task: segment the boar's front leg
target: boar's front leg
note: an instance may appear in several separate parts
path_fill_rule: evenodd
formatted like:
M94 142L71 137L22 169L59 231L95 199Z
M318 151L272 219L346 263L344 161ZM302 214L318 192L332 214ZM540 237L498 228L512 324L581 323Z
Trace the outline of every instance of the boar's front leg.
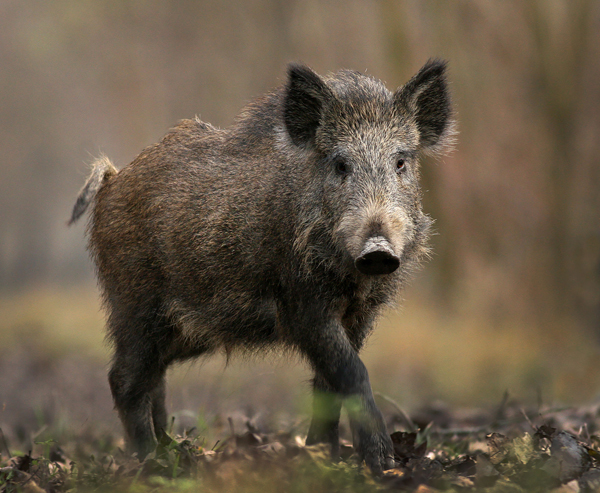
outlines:
M333 458L339 457L339 423L342 401L338 394L334 393L326 381L320 374L316 373L313 382L313 414L311 423L306 440L306 445L312 445L318 443L327 443L331 444L331 453Z
M326 412L324 417L317 414L313 417L308 442L325 439L337 440L336 407L335 399L327 401L327 393L320 394L321 387L328 387L345 406L350 419L355 450L375 474L393 467L393 446L382 416L374 401L367 370L352 346L341 323L323 309L312 307L296 307L294 317L287 317L283 314L290 331L291 342L307 357L317 375L316 380L315 412L325 402ZM332 443L334 452L336 445Z

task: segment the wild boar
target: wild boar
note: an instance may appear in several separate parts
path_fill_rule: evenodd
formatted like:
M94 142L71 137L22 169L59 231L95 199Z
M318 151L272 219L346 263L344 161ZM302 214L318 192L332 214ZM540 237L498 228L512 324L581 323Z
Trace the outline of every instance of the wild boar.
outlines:
M304 65L289 65L287 84L249 104L230 128L218 129L197 119L183 120L158 143L146 148L133 162L118 172L106 157L98 159L77 200L70 222L75 222L93 204L89 225L89 247L95 263L107 313L108 336L115 349L109 377L110 387L131 448L142 456L151 451L166 427L165 372L171 363L220 351L252 351L277 345L297 350L314 370L314 412L306 443L328 442L335 456L339 450L338 424L342 404L347 407L356 451L375 473L394 465L392 443L381 414L374 401L367 370L358 355L383 307L394 303L403 284L426 256L430 218L422 211L418 155L443 151L453 142L453 117L443 61L431 60L405 85L392 93L379 81L354 71L342 71L323 78Z

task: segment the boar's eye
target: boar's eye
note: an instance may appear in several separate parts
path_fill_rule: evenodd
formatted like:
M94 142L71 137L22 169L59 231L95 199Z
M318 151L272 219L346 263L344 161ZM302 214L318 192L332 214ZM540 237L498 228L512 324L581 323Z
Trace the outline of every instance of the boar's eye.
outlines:
M342 159L336 159L334 163L334 166L336 171L339 175L344 176L350 173L350 168L346 161Z
M399 173L401 173L405 171L406 169L406 160L403 158L398 158L397 162L396 163L396 171Z

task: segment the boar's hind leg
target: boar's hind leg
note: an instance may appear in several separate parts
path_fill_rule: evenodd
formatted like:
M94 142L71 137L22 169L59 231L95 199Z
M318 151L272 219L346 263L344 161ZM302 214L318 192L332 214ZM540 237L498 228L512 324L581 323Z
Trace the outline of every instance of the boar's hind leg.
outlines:
M167 366L163 361L158 346L147 337L143 340L131 341L116 341L116 350L109 376L109 382L115 405L124 427L129 448L142 459L155 448L157 435L163 432L166 427L167 417L165 407L165 374Z
M331 453L333 458L339 457L339 422L342 402L338 394L334 393L323 377L316 373L313 383L314 394L313 397L313 414L311 424L307 436L306 445L310 445L318 443L327 443L331 444Z
M152 419L155 432L157 438L166 433L168 424L167 421L167 414L165 401L166 397L166 382L163 374L163 377L152 393Z

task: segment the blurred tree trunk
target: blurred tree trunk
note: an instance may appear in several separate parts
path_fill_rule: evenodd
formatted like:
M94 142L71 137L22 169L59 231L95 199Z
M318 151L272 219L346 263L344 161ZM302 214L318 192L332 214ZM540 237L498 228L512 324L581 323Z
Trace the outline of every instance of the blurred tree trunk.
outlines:
M543 310L546 315L555 316L575 315L589 324L597 325L599 306L597 301L600 262L599 249L595 255L584 251L597 242L600 225L599 180L583 170L590 167L597 170L600 163L596 157L592 163L582 155L579 135L588 125L597 128L597 121L600 110L600 95L590 83L589 69L598 65L590 62L590 56L598 56L599 33L598 3L588 0L580 0L569 2L548 2L544 0L530 0L526 12L537 52L531 63L532 90L530 96L547 127L549 150L547 163L548 197L548 211L547 238L539 238L541 252L546 244L550 254L543 260L548 284L547 303ZM597 211L587 218L580 201L587 202L589 210ZM581 296L581 286L588 286L588 301ZM582 179L596 183L591 189Z
M404 2L382 2L380 15L386 35L388 58L395 80L404 80L431 55L450 58L450 78L459 115L459 135L457 152L437 165L423 162L423 186L426 193L426 209L438 220L434 262L427 269L433 272L439 298L454 306L487 312L487 317L515 319L526 318L543 325L556 319L581 318L588 325L598 327L600 316L600 184L598 131L600 114L599 82L600 4L591 0L567 2L542 0L495 2L456 2L408 0Z
M388 61L388 71L392 80L405 83L429 58L437 55L434 48L436 42L424 43L423 32L438 24L436 17L448 9L448 5L438 2L421 2L409 0L404 2L384 1L378 3L380 10L379 14L384 32L384 47ZM436 233L432 240L434 248L435 263L426 270L432 278L428 288L436 297L438 302L448 306L450 299L448 295L454 288L457 275L455 270L454 253L455 243L449 237L450 232L446 222L435 222L434 229ZM425 157L422 161L421 171L425 211L435 219L443 217L443 200L440 194L430 193L437 188L436 160ZM454 60L451 60L450 70L454 72Z

